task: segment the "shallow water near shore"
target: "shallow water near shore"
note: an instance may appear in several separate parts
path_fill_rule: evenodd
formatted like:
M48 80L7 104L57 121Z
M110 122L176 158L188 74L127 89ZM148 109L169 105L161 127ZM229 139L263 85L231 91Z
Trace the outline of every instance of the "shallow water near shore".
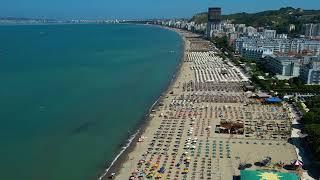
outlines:
M182 51L182 41L178 34L158 27L137 25L35 25L29 26L23 25L13 26L0 26L0 80L1 84L0 93L0 179L15 179L80 180L95 179L105 170L107 161L112 161L129 135L134 133L136 129L142 121L145 113L158 97L167 87L179 63Z

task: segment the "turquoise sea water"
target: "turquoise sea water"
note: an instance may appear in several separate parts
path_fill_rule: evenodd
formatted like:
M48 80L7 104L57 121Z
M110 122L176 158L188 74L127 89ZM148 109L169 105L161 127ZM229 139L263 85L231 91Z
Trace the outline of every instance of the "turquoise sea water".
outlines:
M176 33L156 27L137 25L18 25L16 26L0 26L0 162L0 179L18 180L22 179L33 180L81 180L96 179L103 171L106 166L106 161L111 161L120 150L119 144L124 142L128 137L128 132L133 133L141 122L145 113L157 98L166 88L177 67L182 51L182 40Z

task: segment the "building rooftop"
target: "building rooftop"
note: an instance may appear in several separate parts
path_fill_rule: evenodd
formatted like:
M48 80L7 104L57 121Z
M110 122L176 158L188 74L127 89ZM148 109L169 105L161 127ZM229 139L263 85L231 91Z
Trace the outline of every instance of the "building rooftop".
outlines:
M287 60L292 61L299 61L299 59L295 57L283 56L276 56L275 58L280 61L289 61Z
M279 103L283 101L279 98L277 97L269 97L271 98L267 98L266 101L268 103Z

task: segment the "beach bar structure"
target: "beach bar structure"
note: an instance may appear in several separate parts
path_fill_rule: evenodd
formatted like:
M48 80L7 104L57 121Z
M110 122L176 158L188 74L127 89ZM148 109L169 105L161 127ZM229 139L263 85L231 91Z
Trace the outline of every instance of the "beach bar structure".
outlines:
M271 98L267 98L265 101L266 103L271 104L277 104L282 102L282 100L280 98L276 97L269 97Z

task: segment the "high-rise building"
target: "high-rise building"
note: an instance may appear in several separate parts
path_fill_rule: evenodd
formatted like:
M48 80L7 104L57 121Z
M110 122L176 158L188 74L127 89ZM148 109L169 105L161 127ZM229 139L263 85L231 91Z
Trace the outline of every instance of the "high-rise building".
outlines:
M257 29L251 26L247 27L245 32L247 36L253 36L257 33Z
M264 56L269 56L273 55L273 51L272 49L262 48L243 48L241 52L241 56L247 59L257 61L255 62L259 62L261 59L262 58L266 57Z
M264 38L270 39L274 39L276 36L276 30L264 30L263 33Z
M283 77L298 77L300 73L300 60L297 58L285 56L278 56L272 55L270 56L266 56L265 61L266 66L265 67L270 71L278 75L278 78Z
M230 46L234 46L234 44L239 35L237 32L231 32L233 33L228 33L228 37L229 43Z
M235 30L240 33L245 33L246 29L246 25L244 24L236 24L235 26Z
M289 32L294 31L295 31L296 27L294 24L289 24L288 28Z
M306 53L310 54L319 55L320 53L320 41L306 39L304 38L298 38L290 39L282 37L276 38L271 38L252 37L248 36L246 37L241 37L237 38L234 44L236 52L241 53L242 49L245 48L263 48L272 49L274 53L275 52L284 53L286 54L291 53Z
M305 35L308 36L320 36L320 24L304 24L303 29Z
M307 84L315 84L319 85L320 83L320 57L314 57L312 58L311 58L310 62L302 67L300 73L300 78Z
M207 37L212 37L213 32L216 31L220 31L221 29L221 8L217 7L213 7L208 9L208 16L207 33Z

